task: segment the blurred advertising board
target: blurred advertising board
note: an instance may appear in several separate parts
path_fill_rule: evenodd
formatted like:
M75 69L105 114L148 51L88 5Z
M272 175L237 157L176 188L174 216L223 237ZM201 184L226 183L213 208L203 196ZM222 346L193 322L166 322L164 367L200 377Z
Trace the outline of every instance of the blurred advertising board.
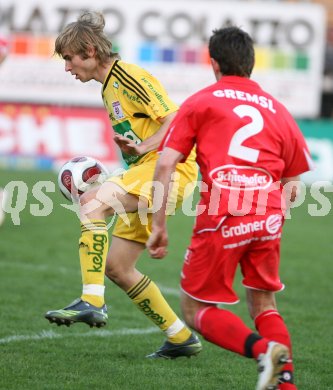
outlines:
M106 20L106 31L114 43L114 51L119 51L125 61L138 63L162 80L173 100L180 104L189 95L215 81L210 66L210 61L207 49L207 41L213 29L232 24L238 25L250 33L256 43L256 65L253 78L261 83L263 87L284 103L295 117L302 118L313 118L319 114L325 38L325 11L321 6L309 3L259 2L254 1L248 2L206 0L202 1L171 0L167 2L146 0L124 0L117 2L100 0L94 3L94 9L104 13ZM77 106L101 107L100 85L94 82L83 85L69 74L65 73L63 60L53 57L54 39L64 26L75 19L83 9L91 9L91 1L81 0L70 2L63 0L34 1L0 0L0 30L9 36L11 43L11 54L0 69L0 100L8 102L23 102Z
M83 108L9 103L0 103L0 167L23 169L47 169L56 168L69 159L75 156L85 155L94 157L102 161L112 170L119 167L119 158L113 141L108 116L103 108Z
M0 103L0 168L31 169L57 169L66 161L74 156L85 155L94 157L106 164L111 172L121 166L117 148L112 139L113 135L110 126L108 116L104 108L74 107L16 103ZM309 185L318 181L326 181L333 182L333 120L298 120L299 125L305 137L315 164L315 170L302 175L303 181Z

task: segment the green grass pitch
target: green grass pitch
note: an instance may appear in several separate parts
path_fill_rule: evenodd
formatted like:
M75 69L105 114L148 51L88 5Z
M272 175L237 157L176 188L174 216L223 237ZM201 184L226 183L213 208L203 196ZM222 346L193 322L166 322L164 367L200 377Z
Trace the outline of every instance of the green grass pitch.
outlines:
M36 183L42 180L56 182L55 174L48 172L17 172L1 171L0 187L14 180L20 183L20 202L24 201L25 207L16 217L21 223L15 226L9 214L0 232L0 390L39 390L130 389L241 390L254 389L257 377L256 364L250 360L223 350L203 340L204 350L198 357L190 359L165 360L153 361L145 359L145 355L153 351L163 343L164 337L132 304L123 292L107 280L106 285L106 298L109 309L109 323L103 330L91 329L82 323L69 328L49 324L43 317L46 310L60 308L80 295L81 289L78 254L79 222L75 214L61 206L65 201L58 191L46 193L53 208L49 215L45 206L46 200L39 197ZM293 338L294 350L295 376L299 390L333 390L332 356L333 334L332 329L333 265L332 212L322 217L310 217L307 206L318 203L309 195L303 205L292 211L292 218L285 223L282 250L281 277L287 288L277 296L279 310L286 320ZM179 315L179 274L185 249L189 241L193 219L179 213L169 221L170 245L168 257L162 261L150 259L145 253L139 263L139 269L150 276L161 288L169 302ZM230 308L244 318L248 325L253 326L247 313L243 290L237 275L236 287L242 302ZM332 194L325 194L332 204Z

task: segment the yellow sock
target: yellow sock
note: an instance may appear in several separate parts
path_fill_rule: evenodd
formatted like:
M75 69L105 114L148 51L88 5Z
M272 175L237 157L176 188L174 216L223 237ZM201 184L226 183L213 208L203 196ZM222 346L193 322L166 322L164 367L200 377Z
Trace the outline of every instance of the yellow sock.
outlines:
M181 343L187 340L190 336L191 332L177 316L165 300L156 284L146 276L142 276L144 277L135 285L130 288L127 292L128 295L136 306L155 324L163 331L171 342L176 343Z
M108 234L105 221L103 220L92 220L81 225L81 231L82 233L79 242L79 249L81 269L83 287L81 299L100 308L104 303L104 280L106 259L108 250Z

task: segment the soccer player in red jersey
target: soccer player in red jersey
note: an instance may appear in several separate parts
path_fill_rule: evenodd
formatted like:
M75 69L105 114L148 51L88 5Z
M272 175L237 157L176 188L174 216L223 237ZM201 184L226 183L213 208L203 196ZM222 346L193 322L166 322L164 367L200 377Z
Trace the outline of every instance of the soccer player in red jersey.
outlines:
M187 324L202 334L208 341L244 356L258 360L259 370L257 389L294 389L290 336L284 321L278 311L274 294L284 288L279 276L280 241L284 215L290 201L295 200L300 174L310 169L311 159L304 139L297 125L284 106L267 93L255 82L250 79L255 57L252 38L236 26L215 30L208 43L212 66L217 82L187 99L174 119L161 146L162 152L155 173L154 180L159 183L154 194L155 204L160 204L163 196L162 207L153 214L153 232L147 244L151 257L160 258L165 257L168 240L165 219L165 209L171 177L177 163L185 160L195 144L197 149L197 160L202 176L201 196L191 242L185 257L181 278L181 301L182 311ZM254 333L241 319L229 310L218 308L216 304L233 304L239 301L233 289L233 282L238 263L241 268L249 311L259 333Z

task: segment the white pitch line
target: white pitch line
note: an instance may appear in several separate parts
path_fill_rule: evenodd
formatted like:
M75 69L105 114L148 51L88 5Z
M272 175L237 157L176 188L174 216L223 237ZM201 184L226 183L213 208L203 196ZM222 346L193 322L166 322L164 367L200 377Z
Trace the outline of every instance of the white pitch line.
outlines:
M80 273L79 269L74 271L74 270L69 268L67 269L64 267L51 267L46 264L33 264L22 262L14 262L10 263L0 263L0 267L25 269L27 270L31 270L39 272L51 271L63 274L75 273L76 274ZM179 297L180 293L180 289L164 286L157 282L157 284L163 294L173 296Z
M83 333L75 333L61 334L57 333L52 330L44 330L38 333L27 335L20 334L8 336L0 339L0 344L8 344L13 342L26 341L37 341L51 339L58 339L70 337L72 338L75 337L111 337L118 336L137 335L148 334L160 332L159 328L153 327L144 329L132 328L111 331L105 330L93 330Z
M52 270L53 271L58 273L67 274L73 270L63 267L51 267L46 264L34 264L22 262L12 262L8 264L7 263L7 267L5 263L0 263L0 267L7 268L17 268L21 269L38 271L43 272ZM76 273L80 271L75 271Z
M163 294L168 295L170 295L179 297L180 295L180 289L168 287L162 285L157 282L157 284Z

